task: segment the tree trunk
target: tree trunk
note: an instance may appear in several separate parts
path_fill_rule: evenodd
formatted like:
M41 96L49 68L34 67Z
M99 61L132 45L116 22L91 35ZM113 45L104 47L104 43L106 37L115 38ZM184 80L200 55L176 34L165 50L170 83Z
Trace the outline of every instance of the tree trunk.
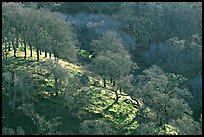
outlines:
M54 59L57 64L57 54L55 50L53 50L54 58Z
M42 55L41 49L40 51L40 55Z
M55 51L54 54L54 61L57 62L57 59Z
M24 33L24 51L25 55L24 53L24 59L26 59L26 53L27 55L26 50L26 33Z
M51 51L49 54L50 60L51 58Z
M35 40L36 44L37 48L36 47L37 57L37 61L39 61L39 48L37 35L36 33L36 42Z
M58 92L57 90L55 96L57 97L58 96Z
M140 104L138 100L136 99L131 95L130 94L131 99L135 101L136 102L138 103L134 105L137 105L135 107L138 109L140 106Z
M106 79L105 78L103 79L104 87L106 87Z
M119 89L120 93L122 92L121 86Z
M111 79L110 80L112 84L113 82L113 77L111 75Z
M8 51L11 51L10 39L8 37Z
M12 44L14 52L14 58L17 59L16 52L16 48L14 44L14 41L12 41Z
M115 81L113 79L113 86L115 86Z
M18 41L18 33L16 36L16 47L17 49L19 44Z
M39 61L39 49L38 45L36 50L37 54L37 61Z
M53 55L55 56L55 62L58 63L58 55L57 54Z
M54 86L55 84L55 92L56 92L55 96L58 96L58 80L56 76L54 76L55 81Z
M59 55L58 57L58 53L56 56L57 60L57 64L58 63Z
M47 53L45 49L45 59L47 57Z
M30 53L30 57L32 57L32 46L30 42L29 41Z

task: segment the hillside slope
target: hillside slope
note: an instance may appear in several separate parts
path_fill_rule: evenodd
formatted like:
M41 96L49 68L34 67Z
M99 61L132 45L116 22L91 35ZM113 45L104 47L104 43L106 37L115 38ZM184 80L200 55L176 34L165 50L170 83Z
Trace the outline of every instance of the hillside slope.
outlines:
M131 98L124 93L121 93L118 103L114 104L115 99L115 95L114 91L117 87L112 87L110 82L107 83L107 88L102 88L102 82L99 76L95 76L92 72L88 72L83 66L79 66L59 59L58 64L63 68L67 70L80 82L83 75L88 75L88 83L84 85L80 85L77 89L73 96L74 103L69 104L65 104L63 94L60 94L60 91L58 96L53 95L55 92L54 77L49 74L50 72L42 65L51 59L49 59L42 57L43 53L40 57L40 61L38 62L34 60L35 56L35 52L33 50L33 57L30 57L26 60L22 60L23 52L17 51L18 59L13 59L12 52L9 53L7 59L3 58L3 76L7 72L12 71L17 73L22 72L26 75L33 86L30 92L32 100L24 101L24 102L16 100L16 104L15 115L11 114L12 109L10 104L12 96L7 90L3 88L3 94L2 115L3 119L2 126L16 130L17 126L22 127L26 134L36 134L34 130L35 125L19 108L24 104L29 103L34 104L35 112L42 116L45 116L45 120L50 120L56 117L61 117L60 122L62 123L59 127L61 134L79 134L80 124L85 120L102 118L109 123L121 134L130 134L137 126L137 122L129 124L132 120L136 114L137 110L130 102ZM105 111L108 106L112 106L106 111ZM4 83L2 87L6 87L6 83Z

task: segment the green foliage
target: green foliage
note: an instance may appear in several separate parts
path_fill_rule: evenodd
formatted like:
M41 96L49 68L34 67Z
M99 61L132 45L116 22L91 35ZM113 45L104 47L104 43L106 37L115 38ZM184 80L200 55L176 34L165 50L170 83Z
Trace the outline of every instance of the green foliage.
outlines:
M38 10L34 8L23 7L23 5L19 3L4 3L3 6L3 13L4 15L2 16L4 23L3 28L5 32L5 37L8 39L14 39L14 37L18 37L21 39L27 40L30 45L29 46L34 46L37 50L41 50L49 52L54 54L55 57L59 57L71 61L76 61L76 50L74 46L78 43L77 41L70 22L66 22L65 17L61 14L56 12L54 13L49 11L43 10L45 9ZM11 13L15 13L16 14L11 14ZM52 30L55 29L55 31Z
M189 116L193 114L189 106L183 98L191 96L190 92L184 87L179 86L184 80L185 79L181 75L169 74L164 73L160 68L154 65L148 69L144 70L145 75L138 77L137 88L133 94L133 96L134 96L138 98L142 98L144 105L148 106L150 108L150 112L156 113L156 119L158 120L152 119L154 121L156 128L163 126L171 121L171 120L176 119L185 115L188 114Z
M2 130L2 135L25 135L25 131L20 127L17 127L16 133L12 128L3 127Z
M176 118L178 119L172 120L170 124L177 128L178 130L178 134L181 135L202 135L202 130L201 130L202 128L201 123L197 122L196 122L188 115L184 115L181 117Z
M50 122L49 120L47 121L44 116L40 116L39 114L35 112L33 104L22 104L18 109L22 111L24 115L25 115L31 118L33 122L33 123L36 127L36 133L34 134L43 135L53 135L60 134L58 133L56 128L62 123L58 121L60 118L60 117L53 118Z
M121 38L117 36L117 33L112 31L107 31L104 35L97 40L93 40L91 44L93 45L94 54L97 55L94 59L93 57L93 61L90 68L92 69L90 70L101 76L104 80L104 87L105 85L106 79L110 79L115 82L115 81L119 80L124 77L126 77L134 68L134 70L138 68L137 64L132 62L132 61L128 53L129 52L124 49L123 43Z
M51 120L53 121L46 121L44 117L45 116L41 116L38 114L36 114L35 118L37 122L37 131L38 133L36 134L43 135L55 135L60 133L57 133L56 128L60 123L59 121L58 123L58 119L61 117L58 117Z
M87 135L113 135L114 133L114 132L109 123L106 122L102 119L98 119L100 120L86 120L81 123L80 134Z
M2 130L2 135L15 135L15 131L11 128L3 127Z
M93 69L92 69L95 73L100 75L104 78L108 79L111 77L109 76L115 75L116 72L114 71L117 71L117 65L114 61L109 58L105 56L100 55L98 56L95 58L94 57L93 64Z
M93 40L91 43L93 47L94 52L94 56L95 55L99 54L100 51L104 52L111 51L113 53L121 53L123 55L127 54L127 52L124 48L122 40L117 34L116 32L112 31L107 31L103 36L96 40Z
M59 11L66 14L74 14L82 12L84 12L96 14L108 14L113 15L111 14L117 13L118 10L121 4L120 2L113 2L115 3L109 2L102 2L104 3L98 2L93 2L95 3L89 2L84 2L80 3L72 2L62 2L57 4L59 5L54 7L56 7L55 10L58 11ZM55 4L56 6L56 3L52 3L53 5ZM53 7L52 5L51 7Z
M121 135L202 135L201 97L200 96L202 83L201 62L202 51L201 24L202 3L187 2L175 3L146 2L128 3L97 3L86 2L82 3L48 2L3 2L2 7L2 128L2 135L59 135L63 134L110 135L114 134ZM52 56L48 60L45 53ZM64 15L55 11L61 11Z
M141 123L138 128L137 128L133 134L140 135L158 135L159 134L159 130L155 122L150 121L147 125L146 123Z
M192 78L196 76L200 71L201 73L201 46L199 40L193 40L189 42L186 40L180 40L177 38L172 38L165 42L165 44L153 45L151 45L149 50L147 51L145 55L145 59L147 60L147 64L151 64L154 63L160 66L161 66L164 71L171 72L185 76L187 78Z

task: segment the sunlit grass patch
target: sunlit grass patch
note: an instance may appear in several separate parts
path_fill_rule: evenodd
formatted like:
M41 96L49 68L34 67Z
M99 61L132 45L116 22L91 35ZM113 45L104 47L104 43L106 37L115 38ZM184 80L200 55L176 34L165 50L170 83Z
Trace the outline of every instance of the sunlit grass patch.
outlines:
M78 72L83 73L84 71L82 66L78 66L74 64L64 61L60 59L59 58L58 64L60 64L62 66L71 70L73 70Z
M108 90L103 90L103 88L99 88L92 86L88 89L88 90L87 94L85 95L90 96L89 102L90 102L86 108L89 112L99 113L99 112L103 113L102 112L105 108L108 105L114 102L114 100L109 97L111 96L105 96L102 94L100 93L104 92L102 93L107 92L111 92Z
M164 127L164 129L160 129L159 135L178 135L179 131L178 129L168 124L165 124Z
M103 111L106 107L110 105L114 102L116 97L114 92L107 89L102 88L99 88L91 86L87 92L86 96L87 95L90 96L89 104L84 108L89 112L94 113L101 113L105 119L115 125L115 126L118 130L121 129L128 130L128 134L138 126L137 122L133 122L132 124L128 125L131 122L135 116L137 112L137 109L132 106L132 104L129 104L124 101L124 100L128 98L125 95L123 98L123 96L119 99L118 103L114 104L107 112L105 111ZM128 126L126 127L127 124Z
M128 130L133 129L137 128L136 127L134 124L128 125L129 122L130 123L135 116L137 111L138 110L134 108L131 104L127 104L123 99L119 99L118 104L114 104L105 115L105 116L106 117L108 117L111 122L114 123L116 128L121 129L123 128ZM127 128L126 125L127 125L129 126ZM106 115L110 115L108 116L106 116ZM109 118L112 117L112 119Z

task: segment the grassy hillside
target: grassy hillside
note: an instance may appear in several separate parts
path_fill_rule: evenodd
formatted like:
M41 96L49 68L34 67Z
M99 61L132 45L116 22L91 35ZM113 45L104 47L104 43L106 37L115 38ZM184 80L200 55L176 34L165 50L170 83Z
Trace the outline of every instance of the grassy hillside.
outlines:
M109 81L107 83L107 88L102 88L102 82L99 76L95 76L92 72L88 72L84 67L64 61L60 59L57 63L67 70L76 78L80 80L83 75L87 75L89 79L88 85L81 85L75 93L74 97L74 101L76 106L70 106L64 103L63 97L59 92L59 96L55 97L53 95L55 91L54 84L54 77L50 75L47 69L42 66L48 60L44 56L44 52L40 57L40 62L35 61L36 59L36 54L33 50L33 57L29 57L29 53L28 51L27 60L23 60L24 53L21 51L17 51L18 58L14 60L12 50L8 55L6 60L3 56L3 72L13 71L18 72L20 71L28 74L29 80L33 83L29 83L34 86L31 91L32 99L27 102L34 104L35 112L42 116L45 116L45 120L50 120L56 117L61 117L60 121L62 124L58 127L62 134L79 134L80 123L81 123L85 120L102 118L109 122L116 131L121 134L130 134L137 126L137 122L132 123L131 125L127 125L134 117L137 111L132 104L126 101L127 99L131 100L131 98L124 93L120 97L118 103L114 104L113 103L115 99L115 95L113 91L116 87L112 87ZM9 103L9 96L4 88L3 90L2 99L2 126L4 127L13 128L15 131L17 126L22 127L25 131L26 134L31 134L35 133L35 127L31 119L21 112L20 110L16 109L14 115L11 115L11 107ZM20 107L22 102L16 102L16 108ZM112 104L112 106L108 111L104 111L106 107ZM98 82L98 85L94 85L93 82Z

